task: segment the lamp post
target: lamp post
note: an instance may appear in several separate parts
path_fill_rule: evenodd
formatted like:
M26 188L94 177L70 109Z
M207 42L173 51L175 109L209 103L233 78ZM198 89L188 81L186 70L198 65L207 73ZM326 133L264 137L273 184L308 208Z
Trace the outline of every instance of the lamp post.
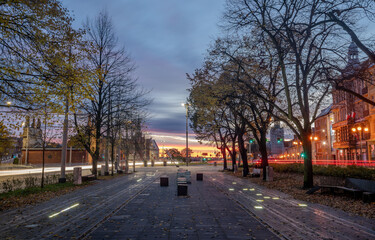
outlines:
M352 131L354 134L357 130L358 132L360 144L360 160L363 160L362 147L362 140L363 140L362 136L363 132L362 131L362 127L360 126L356 127L358 128L354 128L353 126ZM366 132L370 131L369 130L366 126L363 130Z
M189 159L188 156L188 110L189 104L185 103L180 104L185 107L186 111L186 166L188 166Z
M27 164L28 160L28 151L29 135L29 124L27 122L23 122L22 125L26 130L26 144L25 159L25 165Z
M367 159L363 159L363 160L367 160L368 159L368 149L367 142L366 145L366 152L365 150L366 157ZM367 128L366 126L364 129L364 133L365 131L367 133L369 130L368 126Z

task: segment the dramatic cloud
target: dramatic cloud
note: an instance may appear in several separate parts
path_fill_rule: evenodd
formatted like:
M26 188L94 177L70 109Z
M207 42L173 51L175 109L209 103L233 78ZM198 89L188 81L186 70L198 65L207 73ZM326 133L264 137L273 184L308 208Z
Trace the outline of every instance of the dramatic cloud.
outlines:
M113 0L109 1L95 0L64 0L63 4L75 15L75 26L80 27L87 17L95 17L99 11L105 10L112 18L119 40L131 54L137 65L136 75L144 88L152 90L151 96L154 100L153 104L149 107L152 118L149 122L149 130L169 133L185 133L185 109L181 106L181 102L185 102L188 94L189 83L186 78L186 73L191 73L202 64L206 50L219 32L217 25L221 17L225 0L191 0L187 1L165 0L161 1L149 0L135 1Z

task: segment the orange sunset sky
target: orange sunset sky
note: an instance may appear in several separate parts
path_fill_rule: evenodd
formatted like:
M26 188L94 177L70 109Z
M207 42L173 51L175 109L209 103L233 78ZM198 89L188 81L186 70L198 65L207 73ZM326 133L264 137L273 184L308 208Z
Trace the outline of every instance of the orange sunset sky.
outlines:
M153 138L159 146L160 152L162 152L162 149L176 148L180 151L186 147L186 135L181 133L176 133L156 132L152 132L148 135ZM215 147L209 144L209 143L200 144L193 134L189 134L189 148L193 150L192 157L201 156L202 156L202 153L207 153L209 157L211 153L214 156L215 153L220 151Z

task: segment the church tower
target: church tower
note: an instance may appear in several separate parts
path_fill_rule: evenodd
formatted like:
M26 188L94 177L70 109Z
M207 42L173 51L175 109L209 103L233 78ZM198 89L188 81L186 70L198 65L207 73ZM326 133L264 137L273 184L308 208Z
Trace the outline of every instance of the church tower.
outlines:
M348 52L348 66L353 66L359 64L359 62L358 53L359 53L357 45L353 42L352 42L349 47Z

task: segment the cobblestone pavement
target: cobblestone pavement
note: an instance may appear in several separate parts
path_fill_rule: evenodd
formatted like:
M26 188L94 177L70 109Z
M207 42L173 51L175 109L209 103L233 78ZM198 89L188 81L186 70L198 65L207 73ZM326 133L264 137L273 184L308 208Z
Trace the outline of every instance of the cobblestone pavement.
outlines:
M8 211L0 212L0 239L164 239L326 239L375 239L375 221L355 216L321 205L301 202L277 191L265 189L248 181L219 172L220 167L206 166L189 166L188 168L192 173L192 183L188 185L188 197L177 197L176 177L177 167L157 167L139 168L136 173L125 175L108 181L99 181L95 184L41 204ZM163 174L169 175L169 187L159 187L159 177ZM204 173L203 181L195 181L196 172Z
M293 199L292 197L275 190L267 189L252 183L245 179L237 178L229 175L208 173L206 179L214 183L215 187L242 206L284 237L290 239L375 239L375 221L364 217L354 216L340 210L317 204L309 203Z
M91 185L87 187L34 206L29 206L0 213L0 227L1 239L55 239L53 238L74 239L81 238L92 228L125 205L140 193L156 179L160 175L157 170L149 168L132 174L122 176L111 180L101 181L97 180L97 184Z
M166 171L160 170L164 174L169 176L169 187L160 187L158 179L135 198L127 205L90 233L87 239L279 239L279 237L250 214L220 191L215 188L211 181L207 181L204 176L203 181L195 181L196 173L202 171L206 174L208 169L201 169L198 167L188 167L192 172L192 183L188 185L188 196L176 196L177 191L176 176L177 169ZM211 170L216 168L211 167Z

